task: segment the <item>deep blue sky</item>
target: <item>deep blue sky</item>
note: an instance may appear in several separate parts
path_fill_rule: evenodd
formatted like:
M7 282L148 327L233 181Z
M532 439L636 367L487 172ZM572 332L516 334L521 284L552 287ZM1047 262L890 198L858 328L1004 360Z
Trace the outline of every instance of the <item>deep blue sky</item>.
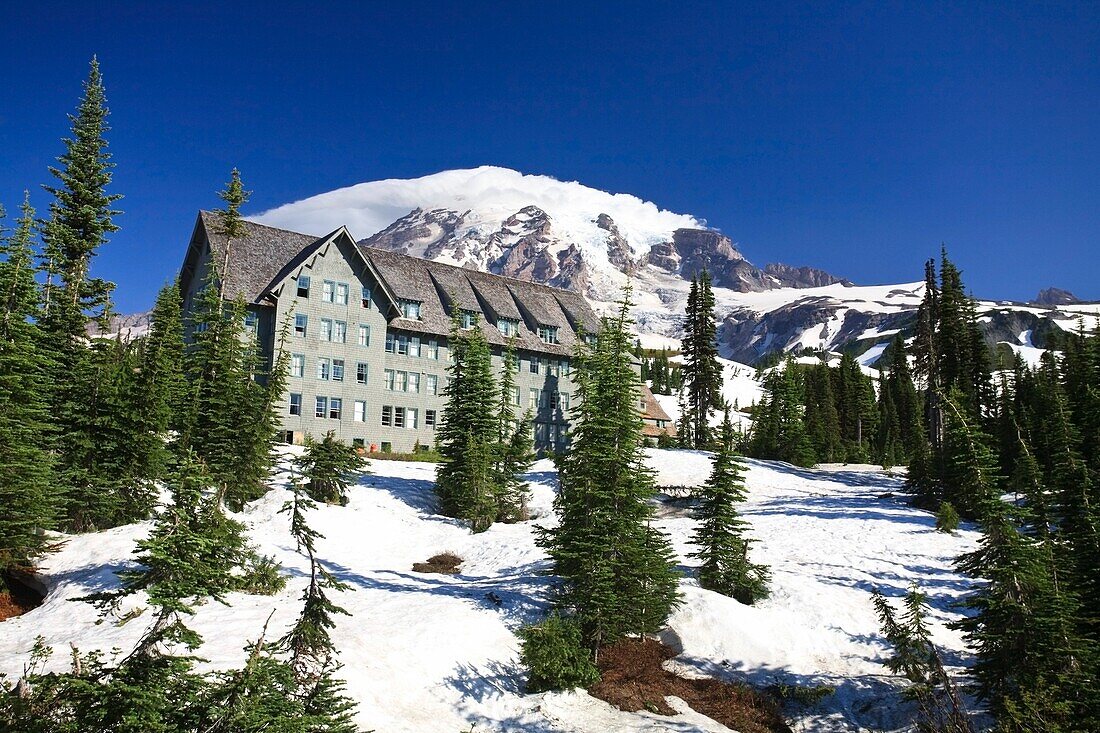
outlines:
M95 273L117 281L119 310L142 310L179 265L198 208L212 207L232 165L239 166L253 195L251 213L358 181L410 176L492 163L637 195L674 211L696 214L733 237L752 261L820 265L863 284L919 280L922 262L945 242L978 296L1026 299L1052 283L1097 300L1100 292L1100 4L1008 3L797 3L576 3L235 3L4 3L0 11L0 60L5 98L0 107L0 200L13 212L27 187L40 210L49 202L42 189L93 53L100 55L112 114L116 191L125 195L119 231L95 262Z

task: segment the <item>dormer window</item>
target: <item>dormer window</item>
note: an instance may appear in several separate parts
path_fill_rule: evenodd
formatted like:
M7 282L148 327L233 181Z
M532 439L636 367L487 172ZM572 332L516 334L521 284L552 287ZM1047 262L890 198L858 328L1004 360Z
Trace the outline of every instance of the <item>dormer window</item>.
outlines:
M504 318L500 318L497 322L498 329L505 337L512 337L518 335L519 327L519 323L517 320Z
M297 297L304 298L308 298L310 289L310 277L308 276L300 275L297 279Z
M594 348L597 344L597 335L589 333L590 334L585 334L584 340L587 345Z
M558 331L557 327L540 324L538 328L538 335L541 341L548 344L558 344Z
M477 323L478 315L475 311L461 310L459 315L460 327L465 330L474 328Z
M407 300L401 299L403 300L399 300L399 306L403 317L412 320L421 320L421 301Z
M365 309L370 308L371 302L371 290L369 286L362 286L361 293L361 306Z

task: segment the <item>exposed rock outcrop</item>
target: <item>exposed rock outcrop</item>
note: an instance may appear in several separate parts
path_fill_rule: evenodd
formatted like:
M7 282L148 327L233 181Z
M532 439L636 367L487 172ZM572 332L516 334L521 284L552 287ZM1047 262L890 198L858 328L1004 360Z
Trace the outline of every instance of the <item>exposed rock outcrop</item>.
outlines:
M797 267L780 263L769 263L764 267L764 272L775 279L784 287L806 288L819 287L836 284L851 286L851 282L846 279L837 277L821 269L805 266Z
M1066 290L1055 287L1051 287L1040 291L1035 299L1031 301L1034 304L1039 305L1050 306L1074 304L1083 302L1072 293Z

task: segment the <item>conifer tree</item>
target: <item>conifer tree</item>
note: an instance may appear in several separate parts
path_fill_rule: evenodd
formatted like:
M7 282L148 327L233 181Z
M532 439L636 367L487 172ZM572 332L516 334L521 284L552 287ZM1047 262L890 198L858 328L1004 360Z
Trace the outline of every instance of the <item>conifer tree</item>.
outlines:
M691 447L704 448L710 445L713 438L709 420L711 413L723 406L722 389L722 372L717 353L717 329L714 312L715 303L710 276L705 267L698 277L693 278L687 302L687 309L682 346L684 361L683 374L691 432Z
M528 487L521 477L530 467L534 459L531 443L532 414L529 410L522 418L517 418L515 409L516 397L515 375L518 365L513 344L502 353L503 367L499 392L496 441L497 451L494 462L495 483L497 491L497 520L507 522L523 521L528 518L527 507Z
M3 588L2 574L12 567L29 565L45 546L44 530L52 527L57 510L53 493L52 457L46 449L49 426L46 401L40 388L42 375L50 366L41 345L41 335L34 320L38 315L38 289L35 281L32 244L34 211L25 197L15 235L10 239L0 230L0 389L0 507L0 592Z
M311 436L307 436L305 453L295 460L295 464L306 480L306 491L311 499L332 504L346 505L348 501L347 487L360 476L365 466L365 461L354 447L342 442L336 438L335 431L328 431L321 441L315 441Z
M661 628L678 599L674 557L668 537L652 526L654 510L649 501L654 491L653 476L644 463L641 416L636 408L640 386L631 364L631 341L628 333L629 289L614 320L605 319L591 351L578 347L575 373L580 404L574 412L571 448L559 462L560 489L554 503L560 519L559 526L543 531L538 540L552 558L554 572L560 579L557 604L579 622L585 644L594 650L629 633L649 633Z
M811 466L818 461L804 421L804 397L803 384L796 366L789 358L782 369L776 369L768 373L764 380L764 394L756 409L749 444L749 453L755 457L783 461L802 466Z
M743 604L751 604L767 595L768 572L766 567L750 563L748 556L749 540L743 536L748 523L739 516L736 505L746 500L742 465L733 448L734 431L727 408L722 426L720 441L715 456L712 472L701 493L702 503L699 512L699 524L692 539L698 550L690 555L700 561L699 580L702 587L734 598Z
M453 359L449 369L450 380L443 392L447 400L441 419L438 440L442 460L438 468L435 488L443 514L469 521L475 532L487 529L498 515L497 497L499 493L493 470L493 455L498 433L498 391L493 380L490 350L484 334L476 323L473 328L462 329L456 318L452 324L450 344Z
M187 395L184 371L184 343L181 310L181 298L178 281L165 286L158 294L151 316L149 333L142 342L141 390L146 401L146 411L155 430L159 433L181 429Z
M822 462L834 462L843 459L844 453L841 441L840 420L835 397L833 393L831 370L826 364L817 364L805 372L805 405L804 420L808 436L813 446L816 460Z
M51 356L50 377L41 383L49 395L59 490L67 502L67 528L80 530L119 522L119 514L103 510L110 505L120 505L96 468L110 448L100 446L96 426L105 420L101 410L114 396L99 394L99 382L108 378L109 360L103 352L96 356L87 349L85 329L89 316L104 323L109 316L111 283L90 276L92 259L109 234L119 229L113 219L120 213L113 208L120 195L108 193L113 168L105 137L108 131L106 99L98 61L93 57L77 113L69 116L72 136L64 139L65 151L58 159L59 165L49 169L59 184L45 187L52 196L49 219L43 225L46 279L40 323L44 347Z

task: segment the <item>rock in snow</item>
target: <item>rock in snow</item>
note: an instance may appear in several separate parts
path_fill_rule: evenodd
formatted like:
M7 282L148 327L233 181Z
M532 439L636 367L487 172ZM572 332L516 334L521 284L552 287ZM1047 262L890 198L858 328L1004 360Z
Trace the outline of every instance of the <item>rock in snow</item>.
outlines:
M352 589L335 599L354 615L339 618L334 632L350 694L359 702L359 721L365 728L388 732L485 731L724 731L728 729L688 709L675 718L619 711L581 691L523 695L524 675L517 662L517 627L537 619L548 606L547 558L534 544L533 527L554 522L551 507L556 477L551 461L539 461L531 471L535 520L473 535L458 522L433 514L433 464L375 461L345 507L322 506L311 515L311 524L325 535L318 556ZM743 512L752 525L754 560L772 566L772 596L752 608L700 588L692 576L689 539L696 522L681 508L666 506L658 523L671 537L686 575L680 584L685 603L673 614L665 639L681 650L675 665L754 683L829 684L838 690L816 709L799 716L799 730L901 730L911 712L898 696L898 685L879 663L885 652L869 596L873 588L896 598L914 583L928 593L935 639L953 666L967 662L959 633L946 627L958 614L951 606L968 585L951 567L952 558L975 545L977 534L966 527L955 536L936 532L932 515L905 506L900 498L880 498L900 490L902 479L870 467L832 466L813 471L773 462L747 461L749 497ZM0 638L0 672L18 677L38 634L56 650L52 664L64 667L70 642L85 651L133 648L147 621L147 613L124 623L98 623L94 607L71 599L118 584L114 572L131 564L134 542L149 531L147 522L72 538L41 564L50 592L42 607L3 623ZM297 615L305 568L287 533L287 517L278 511L287 497L284 474L274 490L236 517L249 524L251 536L262 552L275 555L291 577L287 589L273 598L230 594L228 607L213 602L200 608L193 625L207 641L198 652L212 668L241 664L247 642L256 638L272 610L271 635L281 633ZM711 456L705 452L653 450L647 456L663 485L694 485L706 480ZM412 573L412 563L448 550L465 559L457 576Z

